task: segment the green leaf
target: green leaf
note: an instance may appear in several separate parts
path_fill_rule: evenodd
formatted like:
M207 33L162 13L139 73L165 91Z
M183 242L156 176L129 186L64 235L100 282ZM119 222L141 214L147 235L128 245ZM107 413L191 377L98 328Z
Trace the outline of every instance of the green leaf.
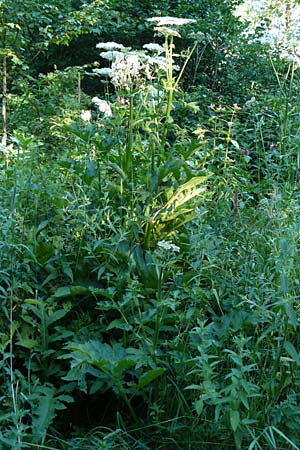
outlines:
M231 427L234 432L236 431L240 422L240 414L238 410L231 410L230 413L230 421Z
M35 246L34 250L34 254L37 260L40 264L44 264L48 259L54 255L55 251L54 246L46 242L40 242Z
M204 405L203 399L198 399L200 400L195 401L194 405L195 405L196 412L199 416L202 413Z
M72 270L68 265L64 265L63 268L63 270L64 274L68 276L68 279L69 277L72 283L74 279L73 271Z
M139 378L139 381L137 387L138 389L142 389L143 387L147 385L155 379L162 375L165 371L167 369L162 368L158 368L156 369L150 370L144 374Z
M132 325L128 323L124 322L124 320L120 319L115 319L107 326L106 331L108 331L115 328L115 329L119 329L127 331L132 330Z
M298 320L297 315L293 307L293 306L288 303L285 303L285 311L289 319L289 323L293 326L294 330L296 330L298 325Z
M32 349L37 346L37 341L29 338L24 338L20 336L16 344L20 346L24 347L28 349Z
M280 275L280 288L281 292L285 295L287 295L289 291L289 281L288 276L286 272L282 272Z
M60 309L47 316L47 324L48 326L64 317L67 313L67 311L63 309Z
M46 228L49 223L49 220L45 220L41 222L37 228L36 233L36 238L42 230Z
M231 139L231 142L235 148L239 150L240 148L240 147L239 143L235 140Z
M289 355L297 365L300 365L300 358L299 354L293 344L289 341L285 341L284 343L284 347L287 352Z
M78 285L76 286L66 286L58 288L54 294L53 293L53 297L58 298L65 298L74 296L79 295L86 295L103 296L109 298L111 298L111 294L109 294L106 290L98 288L93 287L83 286Z

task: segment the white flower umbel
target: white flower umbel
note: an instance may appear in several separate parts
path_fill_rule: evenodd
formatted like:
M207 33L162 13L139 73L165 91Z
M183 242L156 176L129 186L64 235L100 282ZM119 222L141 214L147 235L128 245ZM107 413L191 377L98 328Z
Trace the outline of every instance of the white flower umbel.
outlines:
M155 22L156 23L158 27L167 26L180 26L188 24L194 23L197 21L193 19L180 18L168 16L162 17L156 16L158 17L152 17L147 19L147 21Z
M112 75L112 70L109 68L104 67L106 68L102 68L98 69L98 68L92 70L93 72L94 73L102 76L111 77Z
M157 245L160 249L175 252L179 252L180 250L181 249L170 241L162 240L157 243Z
M81 113L81 119L86 122L90 121L92 117L92 114L90 110L82 110Z
M158 44L154 43L143 44L143 48L149 51L159 53L163 53L165 52L165 48L162 46Z
M118 43L112 42L101 42L97 44L96 47L97 48L105 50L120 50L125 48L124 45Z
M123 56L123 53L119 51L104 51L106 52L101 52L100 55L101 57L110 61L112 61L116 59L121 56Z
M111 78L112 83L118 88L123 88L129 90L132 86L132 84L137 82L139 78L140 73L143 68L143 64L140 59L138 53L133 53L122 54L118 55L116 59L113 62L111 68L112 73Z
M155 56L157 57L152 57L149 61L150 64L153 65L157 66L157 68L166 72L167 66L166 58L162 56ZM172 58L173 67L172 65L173 70L177 71L180 69L179 66L174 64L174 60Z
M98 108L100 112L104 113L104 117L111 117L112 115L112 111L110 106L108 102L97 97L93 97L92 100L92 101Z
M160 33L165 36L174 36L180 38L182 38L181 37L180 33L176 30L172 28L164 26L158 26L154 27L154 30L159 32Z

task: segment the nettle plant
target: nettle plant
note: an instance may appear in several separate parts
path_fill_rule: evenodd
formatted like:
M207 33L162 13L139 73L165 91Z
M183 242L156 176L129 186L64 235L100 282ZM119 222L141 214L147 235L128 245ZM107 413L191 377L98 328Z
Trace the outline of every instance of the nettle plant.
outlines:
M131 218L133 223L142 218L143 224L138 233L143 245L146 249L154 245L158 240L167 236L192 217L193 207L188 207L188 202L195 199L202 191L207 175L195 170L189 160L200 145L187 130L180 127L172 116L176 103L185 101L179 87L184 71L197 44L183 55L175 54L174 38L181 38L178 28L193 23L193 19L181 19L170 17L153 17L147 20L155 25L154 29L164 40L163 46L157 43L145 44L141 50L133 50L119 43L109 42L97 44L101 58L110 62L109 67L95 68L93 73L101 77L106 87L104 100L96 96L91 100L97 107L100 117L88 143L95 149L96 158L100 157L101 173L107 173L114 198ZM183 62L181 68L174 62L177 57L183 57Z

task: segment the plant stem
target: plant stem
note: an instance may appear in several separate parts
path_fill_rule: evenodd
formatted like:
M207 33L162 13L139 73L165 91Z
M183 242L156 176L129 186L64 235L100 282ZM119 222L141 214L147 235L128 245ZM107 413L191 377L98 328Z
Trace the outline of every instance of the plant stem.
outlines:
M132 158L133 140L133 132L134 112L134 101L132 93L130 96L129 110L128 129L126 148L125 163L125 171L128 175L129 172Z
M158 270L158 274L157 293L157 308L156 319L154 335L153 344L153 353L155 356L155 352L157 345L159 337L160 329L160 325L162 317L162 308L161 304L162 290L163 269L161 266Z
M5 53L3 54L2 71L2 139L1 143L3 147L7 147L7 57ZM4 49L6 46L6 29L4 29L3 34L3 38L2 38Z
M173 78L173 36L169 36L170 42L167 35L165 39L166 57L166 73L167 79L166 84L166 88L168 92L167 105L166 111L165 120L163 131L162 141L161 143L162 149L164 149L167 137L168 130L170 121L173 98L174 89L175 89Z

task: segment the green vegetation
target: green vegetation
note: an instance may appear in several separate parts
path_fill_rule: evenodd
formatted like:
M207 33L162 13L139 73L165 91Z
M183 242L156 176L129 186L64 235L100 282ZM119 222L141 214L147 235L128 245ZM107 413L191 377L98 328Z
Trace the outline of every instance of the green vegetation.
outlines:
M233 13L234 1L171 1L30 1L4 0L0 2L1 14L2 118L0 240L0 449L113 450L259 450L300 449L300 323L299 226L300 214L299 67L257 41L248 42L243 25Z

